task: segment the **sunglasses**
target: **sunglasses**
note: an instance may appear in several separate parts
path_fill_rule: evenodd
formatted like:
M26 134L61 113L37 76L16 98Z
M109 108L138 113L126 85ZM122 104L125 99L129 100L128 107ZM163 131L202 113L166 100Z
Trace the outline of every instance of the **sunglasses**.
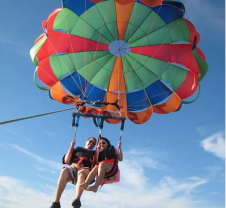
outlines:
M106 144L106 142L102 142L99 144Z
M88 142L94 145L97 144L91 140L87 140L90 141Z

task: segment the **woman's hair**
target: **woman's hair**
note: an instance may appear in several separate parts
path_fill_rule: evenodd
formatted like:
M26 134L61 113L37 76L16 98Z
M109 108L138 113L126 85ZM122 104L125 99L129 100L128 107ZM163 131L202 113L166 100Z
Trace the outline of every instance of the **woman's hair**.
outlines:
M106 141L108 143L108 147L112 146L111 145L110 141L106 138L104 137L99 138L102 140L102 139Z
M96 138L94 137L90 137L85 141L88 141L90 139L94 139L95 141L95 145L96 143Z

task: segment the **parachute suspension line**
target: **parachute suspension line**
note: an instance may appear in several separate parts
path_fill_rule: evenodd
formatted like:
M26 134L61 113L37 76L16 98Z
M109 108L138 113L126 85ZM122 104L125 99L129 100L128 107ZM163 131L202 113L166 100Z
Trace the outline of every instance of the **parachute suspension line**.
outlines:
M130 39L132 35L132 31L134 24L134 22L137 10L137 0L134 2L135 6L133 4L133 7L135 7L134 12L132 23L131 30L130 28L130 33L128 41L128 44L130 44L131 39ZM128 52L125 57L125 60L123 64L122 62L122 66L124 70L126 67ZM120 86L121 88L122 81L120 81ZM126 83L125 77L124 79L125 83Z
M37 67L34 73L33 80L35 84L39 89L46 90L50 90L50 89L50 87L46 88L48 87L41 87L41 86L37 84L36 79L37 69L38 69ZM65 96L62 94L54 90L51 90L53 92L56 94L63 96L68 99L75 101L79 100L78 99L74 97L69 96ZM48 76L56 83L57 81L50 75L40 66L39 67L43 72L47 74L47 76Z
M72 78L72 79L77 86L84 96L85 96L85 95L82 89L81 89L76 81L72 75L72 74L69 70L64 62L55 48L49 39L47 37L47 39L54 50L59 58L60 62L64 65L65 68L68 72Z
M96 127L99 127L98 140L97 139L96 153L95 153L92 165L93 168L98 161L99 154L100 150L100 143L102 131L103 128L104 118L96 117L95 119L93 116L93 120Z
M108 1L108 4L106 10L105 15L103 19L103 23L102 24L100 33L98 39L98 41L95 52L92 62L91 68L90 70L87 84L85 88L85 94L88 87L90 80L91 73L93 68L93 65L95 60L96 54L99 44L101 36L102 36L103 28L107 14L108 14L108 10L110 1Z
M161 7L162 6L160 6L157 13L156 12L155 18L145 38L141 47L142 48L147 40L147 37L151 31L152 28L157 19L157 16L160 11ZM133 63L127 76L125 80L125 84L126 83L128 79L131 74L133 67L136 63L140 54L137 54L137 55ZM146 90L145 92L145 88L143 85L143 88L150 104L151 104L151 102L147 95ZM137 76L139 79L138 75ZM141 49L140 50L141 52Z
M199 91L199 92L197 96L194 100L190 101L182 101L182 104L189 104L197 100L200 94L201 88L200 84L198 81ZM137 101L130 104L127 106L130 106L140 102L140 101L144 101L148 99L143 99L138 101ZM152 98L165 93L166 92L172 91L170 90L168 91L167 91L160 93L157 95L155 95L148 98ZM186 86L190 84L184 84L184 85L179 88L187 87ZM144 106L148 107L150 106L142 105L135 105L138 106ZM172 106L176 103L172 103L168 106ZM175 93L174 91L175 95L178 95Z
M165 39L158 49L155 52L152 56L153 59L154 56L162 46L170 35L180 23L179 21L175 26L174 28L170 33ZM151 29L150 27L148 34L146 36L145 41L144 41L142 46L140 47L142 48L146 41L147 37L149 34L153 25L152 23ZM175 92L171 90L168 86L163 83L158 76L156 76L163 84L167 88L172 92L175 93ZM176 62L183 58L192 52L188 52L188 53L181 57L177 60L176 61ZM137 74L133 81L127 86L129 86L138 78L139 78L138 74ZM127 74L126 82L128 78L129 77L132 70L133 66L132 66L128 75ZM145 90L145 87L144 89L145 93L147 97L148 98L144 100L148 100L150 103L151 104L150 100ZM135 64L140 54L138 54L134 62ZM157 96L166 92L169 92L167 91L164 92L157 95L154 96ZM157 14L156 13L156 18L158 13L159 13L160 9L159 9ZM184 103L189 103L191 102L189 101L187 102L185 101ZM197 98L193 101L191 101L192 102L194 102ZM167 68L167 66L165 70L166 72ZM152 22L154 23L156 21ZM144 66L143 69L145 68ZM189 68L188 70L190 71ZM161 6L160 7L161 9Z
M147 34L148 35L146 35L141 47L140 52L142 48L147 40L147 36L149 35L154 24L156 22L158 13L160 12L161 6L160 6L158 11L155 16L155 18ZM132 71L133 67L136 63L140 54L137 54L137 55L130 69L129 73L126 78L125 83L127 81Z
M76 69L75 71L79 70L78 69L77 61L75 55L73 46L71 38L69 31L69 29L67 19L65 14L65 10L63 10L63 12L64 16L67 29L68 33L69 41L70 41L70 45L72 50L72 55L73 57L72 64L73 62L74 61ZM84 90L82 86L81 79L80 77L82 76L78 73L79 80L80 84L82 90L81 91L84 96Z
M84 29L85 43L84 41L85 47L84 61L85 65L84 67L85 81L84 86L85 90L84 88L84 92L86 95L86 81L87 83L86 78L86 0L84 1L85 7L85 15L84 13L85 16Z
M182 104L189 104L195 102L198 98L201 92L201 89L200 82L198 82L198 86L199 90L198 95L191 101L182 101Z
M90 90L88 95L85 96L88 97L90 95L94 88L94 85L91 90ZM108 64L110 65L113 61L115 59L111 59L110 63L109 61ZM100 76L98 80L102 79L101 78L101 76ZM88 88L88 85L87 86Z
M67 108L69 109L65 109L51 112L44 113L31 116L19 118L5 121L0 122L0 125L8 123L10 123L23 120L28 119L29 119L33 118L47 115L56 113L70 110L74 109L76 108Z
M162 46L171 34L180 23L181 22L178 22L173 29L165 39L155 52L152 56L152 58L153 58L155 54L159 51ZM148 35L149 35L151 29L153 25L153 23L147 35L146 36L145 42L144 40L142 47L141 45L141 47L140 52L145 43ZM136 76L133 80L128 86L132 85L137 78L139 78L139 77L137 74ZM138 58L140 54L138 53L134 62L137 62ZM186 56L190 53L192 53L190 52L186 54L182 57L182 58ZM130 75L130 72L127 77L127 80ZM160 79L156 74L156 76L160 81ZM160 9L159 9L158 13L157 12L156 17L159 12L160 10ZM145 68L145 64L142 69L141 70ZM177 60L175 61L177 61L181 59L181 58ZM166 67L165 72L167 69ZM132 67L131 70L133 67L132 65Z
M155 19L152 24L149 30L147 36L146 34L145 40L144 40L140 50L140 52L142 48L147 40L148 35L149 35L154 24L157 18L157 14L158 14L161 8L161 7L160 5L158 12L156 14ZM125 82L127 81L131 73L133 67L137 61L140 54L138 53L130 70L129 74L128 74L126 79ZM179 22L177 24L171 32L165 39L158 49L156 51L152 56L152 59L153 57L158 51L162 46L173 31L177 26L178 26ZM132 82L127 86L129 86L138 78L140 77L137 74L136 76ZM158 76L157 76L159 80L160 80ZM144 66L143 69L145 68Z

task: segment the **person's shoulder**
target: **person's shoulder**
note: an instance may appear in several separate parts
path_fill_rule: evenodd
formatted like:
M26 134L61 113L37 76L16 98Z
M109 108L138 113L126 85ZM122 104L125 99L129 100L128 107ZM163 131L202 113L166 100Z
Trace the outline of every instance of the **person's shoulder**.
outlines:
M91 152L95 153L97 151L95 150L85 149L89 152Z
M74 152L76 150L86 149L83 147L78 146L74 148Z
M110 149L114 149L115 148L112 144L109 148Z

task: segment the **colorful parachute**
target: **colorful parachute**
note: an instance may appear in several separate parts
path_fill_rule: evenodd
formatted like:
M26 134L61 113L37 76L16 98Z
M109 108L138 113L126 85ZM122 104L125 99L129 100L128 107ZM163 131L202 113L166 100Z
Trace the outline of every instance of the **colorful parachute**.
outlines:
M191 22L183 18L185 9L182 3L173 1L149 0L136 1L132 0L110 0L106 1L96 0L63 0L63 7L53 11L43 23L44 32L35 42L30 52L32 60L37 67L35 71L34 79L37 86L41 89L50 91L51 98L65 104L75 104L79 112L96 114L121 116L129 118L133 122L139 124L145 123L151 116L153 112L161 114L169 113L178 110L183 100L194 94L207 71L208 67L203 53L197 46L200 36ZM37 83L37 78L48 87L42 87ZM106 119L111 123L116 123L121 121Z

